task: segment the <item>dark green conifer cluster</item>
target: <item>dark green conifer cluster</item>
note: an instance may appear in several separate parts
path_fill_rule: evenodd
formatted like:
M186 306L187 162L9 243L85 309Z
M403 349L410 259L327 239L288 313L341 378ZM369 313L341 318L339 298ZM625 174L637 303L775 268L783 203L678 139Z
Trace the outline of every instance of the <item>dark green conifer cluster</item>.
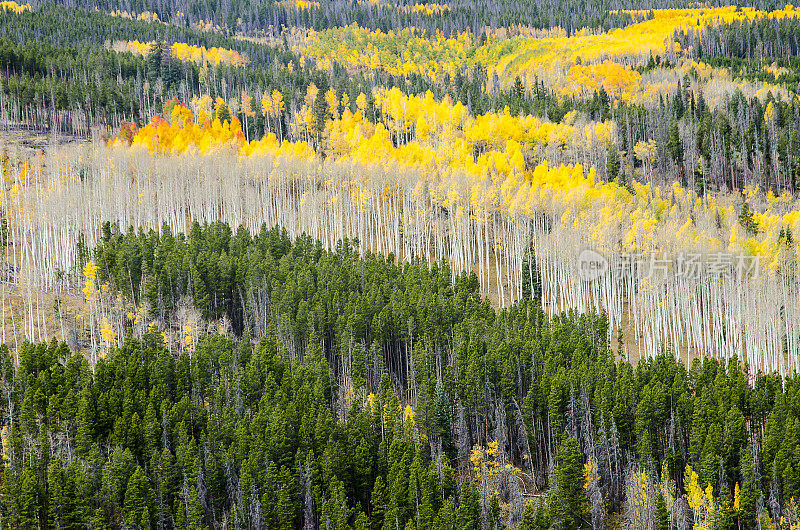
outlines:
M751 373L734 362L695 361L689 369L668 353L634 366L614 358L603 315L564 314L549 319L536 302L526 300L498 312L479 296L475 276L450 277L448 267L359 254L350 242L328 252L306 237L292 241L277 228L254 234L217 224L193 227L188 234L122 233L109 225L96 254L100 277L140 302L150 301L154 317L170 322L178 300L188 297L208 319L230 317L240 339L211 333L199 339L193 349L170 350L156 329L126 340L91 368L84 356L56 343L23 346L16 359L3 348L0 384L4 475L0 495L0 524L11 527L102 528L416 528L587 527L596 513L624 513L626 484L637 469L658 476L661 469L682 495L685 466L692 465L701 487L711 486L727 528L752 527L759 512L778 519L790 499L800 497L799 379ZM502 470L488 480L474 473L473 449L495 443ZM584 464L590 460L597 466L597 496L585 489ZM662 498L654 510L662 523L667 509Z

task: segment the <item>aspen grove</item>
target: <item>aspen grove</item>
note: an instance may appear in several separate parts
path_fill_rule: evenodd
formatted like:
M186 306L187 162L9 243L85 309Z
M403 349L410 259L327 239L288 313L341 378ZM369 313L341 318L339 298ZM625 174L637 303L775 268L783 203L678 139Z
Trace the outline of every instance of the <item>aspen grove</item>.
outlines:
M753 7L666 0L461 0L429 2L374 0L39 0L0 6L0 528L447 530L797 528L800 522L800 45L800 9L766 0Z
M103 222L145 230L167 227L178 234L194 223L222 222L256 231L261 225L284 227L293 237L305 233L332 249L341 239L357 239L361 250L393 255L402 262L417 256L430 261L447 260L452 272L476 271L483 294L494 293L499 307L508 307L540 283L541 301L551 314L567 309L607 312L612 328L626 324L637 337L641 355L654 356L666 345L719 359L739 358L767 370L787 374L797 371L800 353L796 250L778 237L780 232L800 230L800 206L791 196L765 196L756 190L699 194L681 187L604 182L580 163L604 156L605 149L588 150L584 144L560 153L561 165L550 166L547 155L560 134L572 141L589 130L590 143L602 137L605 124L557 125L500 115L471 117L449 104L428 114L427 135L394 147L391 130L363 119L359 110L329 122L325 144L335 153L321 162L306 141L278 143L273 136L247 143L238 123L197 125L189 108L173 102L169 122L159 118L136 133L130 147L123 140L48 153L12 171L5 203L9 205L9 235L21 243L16 265L33 288L56 289L56 271L81 271L76 250L79 241L91 249L97 244ZM653 263L623 263L628 275L616 263L590 282L579 273L580 252L587 248L605 255L636 253L654 260L702 253L721 262L688 275L671 265L637 275ZM472 159L486 118L509 122L507 131L498 126L488 135L498 147ZM742 225L741 204L747 206L757 230ZM402 134L404 127L389 110L387 121ZM536 150L546 159L530 168ZM36 319L36 309L29 308L28 318ZM740 256L757 257L743 265ZM426 98L419 105L438 105ZM27 335L29 341L48 337ZM464 143L460 154L453 143Z

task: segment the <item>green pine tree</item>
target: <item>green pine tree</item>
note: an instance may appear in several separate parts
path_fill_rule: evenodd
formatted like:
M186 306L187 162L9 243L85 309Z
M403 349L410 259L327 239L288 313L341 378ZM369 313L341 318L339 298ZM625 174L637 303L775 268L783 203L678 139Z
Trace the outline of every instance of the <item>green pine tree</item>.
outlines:
M667 510L663 494L660 490L656 499L655 514L655 530L669 530L669 514Z
M35 474L31 468L26 465L20 478L19 483L19 488L15 504L16 511L15 524L16 528L37 528L39 524L39 512L40 508L39 489L39 482Z
M125 492L125 500L124 504L125 512L125 522L127 527L132 529L145 528L150 528L150 510L148 505L149 489L149 483L141 467L137 466L136 469L129 480Z
M196 488L192 487L191 486L189 496L189 510L187 520L187 526L188 530L201 530L207 528L205 509L203 507L198 496Z
M280 530L292 530L296 525L297 518L299 507L297 487L295 479L288 467L284 466L281 470L280 475L280 486L278 498L277 512L279 527Z
M757 502L758 498L761 494L757 480L756 469L753 461L751 444L749 444L741 450L740 459L740 464L742 480L739 496L739 510L737 516L740 528L755 528L757 515L756 510Z
M611 182L615 181L620 172L621 166L619 152L615 146L609 146L607 153L607 167L606 165L607 180Z
M378 476L375 480L374 486L372 490L371 501L372 512L371 513L371 526L373 530L378 530L383 526L384 516L386 512L387 496L385 484L382 477Z
M557 449L556 458L556 473L558 492L556 500L560 522L565 530L575 529L583 526L588 504L583 487L583 457L579 449L577 440L571 437L566 437Z
M759 230L758 222L756 221L753 213L750 209L748 202L743 202L739 214L739 223L745 230L749 234L754 236L758 234Z
M481 516L481 510L478 490L476 484L470 480L463 483L459 505L456 516L456 524L459 529L464 530L477 530L482 527Z

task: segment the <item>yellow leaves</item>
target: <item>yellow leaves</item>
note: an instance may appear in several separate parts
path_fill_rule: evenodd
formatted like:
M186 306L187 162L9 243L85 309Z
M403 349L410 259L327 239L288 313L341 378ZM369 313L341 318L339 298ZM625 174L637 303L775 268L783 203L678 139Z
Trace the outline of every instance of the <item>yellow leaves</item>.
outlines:
M33 8L28 4L18 4L13 1L2 1L0 4L0 10L6 11L10 11L16 14L20 14L27 10L29 11Z
M10 458L8 448L10 447L8 439L8 427L4 424L1 430L0 428L0 441L2 441L2 456L3 462L9 462Z
M647 493L652 490L653 484L648 475L643 471L634 471L626 480L626 503L627 511L626 518L630 521L646 521L652 512L648 509L648 505L652 505L652 498Z
M651 139L646 142L642 141L637 142L634 147L634 153L637 159L638 159L644 163L653 163L656 159L657 143Z
M106 317L103 316L100 331L101 341L104 348L109 348L116 339L117 335L116 331L113 328Z
M221 64L228 64L234 66L245 66L249 61L235 50L213 47L209 49L179 43L175 43L171 49L175 57L183 61L190 61L200 64L211 63L218 67Z
M191 108L197 118L198 123L205 124L210 121L210 119L212 112L212 107L213 101L210 96L206 95L198 97L193 97L190 103Z
M272 115L279 118L283 115L284 109L284 103L282 93L277 90L273 90L271 95L272 103Z
M122 41L115 43L114 50L122 52L129 52L136 55L145 56L150 53L152 46L156 43L152 42L141 42L137 40L123 42Z
M85 295L87 302L91 303L97 300L97 289L95 283L98 268L93 261L89 261L84 268L83 273L85 277L85 282L82 290Z
M243 114L248 117L255 117L256 113L252 106L252 102L253 98L245 91L242 91L241 100L241 109Z
M262 99L262 115L265 117L282 117L284 109L283 95L277 90L273 90L272 94L266 91L264 93Z
M187 106L179 104L174 104L169 114L173 123L177 123L179 126L184 127L189 123L193 122L194 118L193 114Z
M325 101L334 119L339 119L339 105L337 95L335 90L331 88L325 94Z
M647 61L651 55L679 54L681 49L673 40L674 33L691 25L695 31L727 21L740 20L757 16L777 16L777 12L770 14L725 7L708 9L654 10L654 18L604 33L575 32L570 38L560 34L541 36L528 35L499 40L477 48L474 53L475 61L496 72L504 86L512 85L516 76L531 80L534 76L558 86L564 94L572 89L585 97L602 86L606 91L619 97L637 99L637 93L646 93L648 86L639 83L638 74L629 68Z
M170 122L157 115L145 126L138 130L132 138L131 145L135 147L143 147L154 153L182 153L191 148L195 148L204 153L223 145L230 145L242 150L247 144L241 129L241 124L235 116L231 117L231 109L221 97L212 102L209 96L192 99L191 105L199 119L195 122L193 113L184 105L176 103L168 109ZM122 142L112 141L109 145L113 147L124 146ZM213 122L209 122L212 105L214 117ZM219 120L223 117L224 121Z
M409 14L414 13L428 16L441 15L451 10L447 4L431 3L425 3L423 4L417 3L413 5L396 5L394 6L397 11Z
M267 91L265 92L262 98L262 115L265 117L271 117L273 114L273 106L272 99Z
M421 75L436 83L447 74L466 73L476 66L482 66L488 74L486 90L511 86L517 76L529 87L535 79L550 84L558 93L588 97L602 88L614 97L634 102L657 101L658 95L675 86L653 82L652 75L644 82L634 67L645 63L654 55L675 57L682 52L674 39L675 31L693 27L694 32L702 32L704 28L722 23L765 16L776 17L797 16L797 10L767 13L748 9L739 10L730 7L656 10L653 17L636 24L604 33L578 31L567 37L563 30L533 33L529 31L518 31L518 36L505 38L490 37L484 45L475 45L470 31L446 37L439 32L427 38L412 27L396 32L371 31L354 25L317 32L313 30L292 35L293 50L316 62L318 67L327 71L336 61L352 72L370 70L400 76ZM445 4L416 4L402 7L407 12L431 13L446 11ZM494 32L507 37L508 27ZM705 66L705 73L712 71Z
M278 4L284 7L289 10L293 10L297 11L306 10L316 9L320 8L320 3L316 1L308 0L281 0Z
M361 93L357 96L356 101L356 105L358 109L362 114L362 115L365 114L366 110L367 102L366 96L362 93Z
M729 240L729 246L734 249L739 240L738 233L738 224L734 222L731 226Z
M95 280L98 268L92 260L88 261L83 270L84 276L88 279Z
M416 138L423 141L427 139L431 132L431 128L424 116L420 115L417 119L415 124Z
M226 103L221 97L216 97L214 104L214 115L216 119L220 119L220 116L230 116L231 114L230 109Z
M684 225L682 225L679 229L677 233L677 235L679 238L686 235L687 232L692 228L694 224L691 218L689 218Z
M181 343L184 349L190 352L194 351L195 340L193 333L193 327L191 323L187 323L181 328L182 336Z
M213 47L208 49L203 46L197 46L176 42L170 46L170 51L173 57L184 62L191 62L203 65L210 63L216 66L222 64L226 64L234 66L243 66L249 63L248 59L235 50ZM145 56L149 54L156 42L141 42L135 40L131 41L117 41L112 48L118 51L124 51L132 53L136 55Z
M713 519L713 515L718 509L718 505L713 493L713 488L710 483L704 490L699 486L698 479L698 474L694 472L691 466L687 465L685 469L684 478L684 486L686 490L687 501L698 517L704 524L707 519Z
M625 252L639 250L646 252L674 249L676 244L694 249L704 246L708 251L745 251L765 257L760 263L776 262L778 231L787 226L800 234L800 204L790 197L767 197L766 204L757 197L758 188L748 188L745 194L759 206L754 215L762 229L756 238L741 239L734 206L720 206L712 194L706 194L703 203L695 192L678 184L661 189L629 180L628 186L596 180L594 168L572 165L551 166L546 159L557 148L572 152L590 145L601 157L615 134L612 122L590 122L576 112L557 124L529 116L511 116L510 112L488 113L473 117L460 104L445 100L436 101L431 93L410 97L397 90L379 89L374 92L376 122L364 118L369 100L363 93L356 98L357 113L344 104L337 119L328 119L321 138L324 151L337 163L379 164L422 175L405 190L412 197L445 207L458 218L482 219L497 214L509 219L541 212L561 221L562 226L585 231L587 239L599 248ZM170 106L169 122L158 117L134 133L131 145L158 154L209 153L219 148L231 149L243 156L287 156L298 160L316 157L310 144L314 118L310 105L304 105L295 113L289 129L295 140L279 142L273 133L247 143L238 120L207 122L213 105L219 115L226 102L204 96L190 102L197 120L191 119L192 111L179 104ZM326 201L353 202L360 207L370 202L363 189L338 189ZM271 117L283 111L282 95L277 91L261 96L262 112ZM633 154L646 166L652 162L656 145L650 140L636 143ZM335 91L325 92L326 104L337 108ZM312 84L306 94L312 105L320 93ZM711 228L715 209L722 213L720 228ZM112 142L113 149L127 148L127 142ZM700 213L696 223L688 221L690 212Z
M766 245L758 242L754 238L750 237L743 241L741 245L750 255L754 256L765 255L769 253L766 250ZM777 266L776 262L773 266Z
M305 98L305 104L308 108L312 108L316 99L319 90L313 82L307 87Z
M745 197L746 201L750 201L759 193L760 189L759 185L746 184L743 193Z
M476 475L480 478L480 472L481 468L480 464L482 461L484 456L482 447L476 445L473 448L470 456L470 460L473 464L473 468Z
M417 430L415 419L415 413L412 408L410 404L403 409L402 414L402 422L403 432L406 437L410 439L412 438L416 438L419 434ZM384 408L386 409L386 405Z
M588 460L586 464L584 464L584 488L587 492L593 484L596 484L599 479L598 468L597 464L593 457L589 456Z
M775 109L771 100L767 104L764 115L764 119L768 124L773 124L775 119Z
M301 46L296 47L298 51L315 60L320 67L329 57L334 57L351 71L361 70L365 66L373 70L382 70L396 76L408 76L414 73L434 80L448 72L451 76L468 65L473 65L469 52L473 48L471 34L467 32L446 38L440 31L430 38L421 37L415 28L406 28L398 32L391 31L387 33L360 28L356 23L349 26L329 29L321 32L309 31ZM424 7L412 8L426 12L444 8L432 8L430 4Z
M470 457L473 466L473 470L477 478L484 476L488 478L493 477L503 470L511 469L510 465L508 469L498 461L498 441L494 440L485 447L477 445L473 447Z
M563 94L570 95L577 95L585 98L591 96L602 87L609 95L626 100L630 100L635 92L639 89L641 78L640 74L629 67L606 59L602 63L586 66L579 64L573 64L570 68L567 75L567 85L561 88Z

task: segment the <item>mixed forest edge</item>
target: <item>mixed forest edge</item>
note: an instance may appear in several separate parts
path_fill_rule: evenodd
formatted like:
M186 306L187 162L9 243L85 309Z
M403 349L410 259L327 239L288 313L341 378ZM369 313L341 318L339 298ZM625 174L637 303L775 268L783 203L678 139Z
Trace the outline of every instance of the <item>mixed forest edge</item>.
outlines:
M3 479L0 488L0 524L11 527L104 528L199 528L208 526L287 528L573 528L649 520L661 528L700 524L715 528L776 527L798 514L798 378L751 372L737 361L695 360L688 369L668 351L634 365L616 358L604 315L569 312L548 319L537 302L525 298L500 311L480 297L475 274L450 277L450 268L417 260L400 265L392 258L357 252L357 242L344 242L332 251L304 236L291 241L284 230L263 228L257 235L218 223L193 227L188 234L121 232L108 224L103 242L87 259L87 290L119 289L134 299L151 300L148 311L130 315L121 348L109 343L95 360L60 343L26 344L14 355L3 346L1 388ZM183 323L181 344L170 343L153 323L161 317L175 322L193 312L193 326ZM226 325L241 334L220 334Z

